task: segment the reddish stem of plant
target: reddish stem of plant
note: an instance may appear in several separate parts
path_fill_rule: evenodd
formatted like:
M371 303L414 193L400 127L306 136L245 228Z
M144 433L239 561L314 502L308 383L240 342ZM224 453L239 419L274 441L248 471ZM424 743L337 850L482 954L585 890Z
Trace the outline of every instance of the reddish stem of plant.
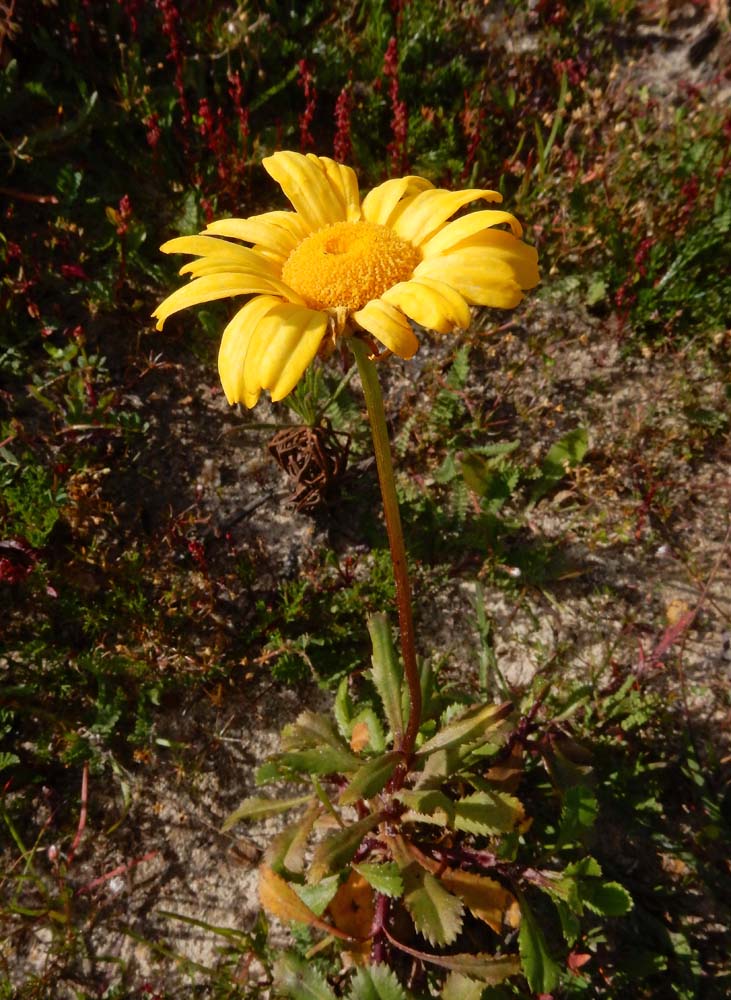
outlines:
M79 819L77 830L68 855L67 864L69 868L81 841L86 824L88 803L88 786L89 766L88 761L83 764L81 791L81 801Z
M407 159L408 111L405 102L399 98L399 88L398 47L396 36L391 36L384 58L383 71L384 75L389 81L389 95L391 103L392 115L391 121L392 139L387 148L391 158L391 167L395 174L407 172Z
M334 158L339 162L344 163L351 159L352 151L351 128L351 116L353 107L352 84L350 80L342 89L335 103L335 115L336 131L333 143Z
M383 894L377 893L376 895L374 916L371 929L371 937L373 942L371 952L371 960L372 964L380 964L385 962L386 958L385 950L386 948L386 941L384 931L385 925L388 917L389 907L389 902L388 897Z
M119 865L113 869L76 890L76 895L79 895L92 892L96 888L117 876L124 874L133 868L148 861L153 859L159 855L160 851L152 850L141 857Z
M315 116L317 100L317 91L314 85L314 78L311 68L305 59L299 61L298 66L299 73L298 84L303 91L305 99L305 109L299 117L300 137L300 151L304 153L307 149L315 146L315 141L310 131L310 126Z

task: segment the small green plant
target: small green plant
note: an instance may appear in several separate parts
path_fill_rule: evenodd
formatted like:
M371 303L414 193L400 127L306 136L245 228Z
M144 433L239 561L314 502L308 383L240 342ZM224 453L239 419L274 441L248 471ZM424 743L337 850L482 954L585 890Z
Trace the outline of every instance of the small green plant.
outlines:
M679 706L662 694L654 679L631 672L626 677L613 671L613 677L600 679L594 684L578 684L549 707L559 716L571 719L576 740L591 741L593 752L594 786L601 809L606 845L611 845L620 878L631 886L634 906L631 914L613 928L613 955L605 974L616 994L652 998L660 995L693 1000L704 993L707 967L719 967L708 996L721 998L728 992L729 978L723 961L709 956L706 937L697 916L698 898L691 887L704 883L711 897L728 898L731 882L722 862L729 833L728 795L712 745L704 749L701 763L693 727L680 732L673 717ZM605 945L607 928L596 927L588 939L593 947ZM719 944L724 956L727 952L725 941Z
M276 916L320 930L358 962L370 961L375 968L356 972L347 995L356 1000L366 996L370 976L383 983L389 997L407 996L395 974L411 966L419 997L437 988L442 996L479 996L483 988L522 974L535 993L551 993L569 973L566 956L579 940L586 917L625 915L632 901L621 885L603 878L600 864L585 851L597 814L597 802L590 786L590 767L569 760L577 755L549 724L535 723L542 695L527 713L519 717L510 703L475 703L456 699L422 672L422 721L413 756L398 750L409 716L409 697L386 618L375 614L367 622L374 650L368 679L377 697L360 702L350 698L347 679L341 685L332 720L308 710L282 731L282 750L257 771L257 784L304 782L305 793L289 799L249 798L227 819L224 830L243 820L256 820L298 809L300 814L272 840L259 873L262 905ZM322 976L290 955L277 962L279 987L295 1000L304 996L335 997ZM564 936L563 961L547 938L550 909ZM525 802L543 794L540 812L556 811L551 823L534 821ZM529 762L533 756L546 759L550 783L538 782Z
M349 419L354 415L355 405L352 395L348 392L348 386L357 368L353 364L339 380L331 378L322 366L312 365L287 399L287 405L302 421L305 425L312 427L319 426L323 420L329 421L336 430L345 430Z
M7 446L0 449L0 512L4 537L19 537L25 539L34 548L43 546L58 521L67 498L65 490L52 473L34 460L35 456L27 452L19 456Z
M536 583L546 579L560 567L560 556L549 547L523 537L526 520L534 506L552 494L579 469L589 449L589 431L579 426L565 433L546 448L543 458L529 457L521 439L500 440L493 429L494 404L475 385L468 345L461 345L443 378L439 377L436 397L428 412L417 412L407 419L393 447L400 459L408 458L410 449L432 465L433 483L426 487L414 477L400 475L398 485L410 549L424 560L435 561L455 556L477 554L487 561L486 570L505 582L510 580L512 572Z
M342 566L336 554L330 550L318 555L314 564L302 568L306 571L297 579L284 582L268 608L260 605L260 632L266 637L261 656L278 680L291 682L313 674L320 680L336 684L343 676L360 670L366 649L361 633L364 612L388 605L393 599L393 582L388 551L381 548L371 552L366 566L359 567L353 560ZM331 624L324 634L320 626L326 616Z

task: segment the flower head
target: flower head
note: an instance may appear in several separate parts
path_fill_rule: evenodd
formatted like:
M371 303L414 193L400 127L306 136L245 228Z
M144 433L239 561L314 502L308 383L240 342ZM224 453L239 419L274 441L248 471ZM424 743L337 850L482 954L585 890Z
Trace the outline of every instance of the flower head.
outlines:
M441 333L469 327L471 304L512 309L539 280L536 251L521 241L521 225L509 212L493 209L476 210L452 220L456 212L473 201L501 202L499 193L483 189L446 191L415 175L389 180L374 189L361 201L354 170L327 158L284 151L264 159L263 166L281 186L294 211L274 211L244 219L230 218L211 223L202 235L174 238L160 248L165 252L183 252L198 257L180 269L193 279L166 298L154 312L159 330L168 316L188 306L230 296L249 297L224 330L219 355L219 373L228 402L254 406L264 388L278 401L290 393L321 347L329 348L338 337L365 332L402 359L412 358L419 345L410 321Z

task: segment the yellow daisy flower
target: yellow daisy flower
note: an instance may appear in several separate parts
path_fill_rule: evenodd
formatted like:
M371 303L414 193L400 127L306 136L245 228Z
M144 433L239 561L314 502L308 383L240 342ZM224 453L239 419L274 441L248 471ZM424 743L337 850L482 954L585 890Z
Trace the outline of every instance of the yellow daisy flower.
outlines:
M250 296L224 330L219 353L219 372L227 401L253 407L265 388L276 402L289 394L322 346L331 347L336 338L365 331L400 358L413 357L419 345L410 321L442 333L470 326L470 304L512 309L539 280L536 250L521 242L522 227L512 214L494 209L474 211L449 221L456 212L473 201L501 202L501 194L485 189L446 191L415 175L390 180L374 188L361 202L355 171L328 158L283 151L264 159L264 168L280 185L295 211L274 211L244 219L224 219L210 224L202 235L174 238L162 246L162 251L188 253L198 257L180 269L193 279L166 298L154 312L159 330L170 315L189 306L229 296Z

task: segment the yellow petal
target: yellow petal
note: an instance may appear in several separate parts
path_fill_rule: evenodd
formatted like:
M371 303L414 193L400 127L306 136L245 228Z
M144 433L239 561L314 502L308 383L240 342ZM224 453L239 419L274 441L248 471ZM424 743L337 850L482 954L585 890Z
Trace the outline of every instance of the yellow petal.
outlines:
M424 258L449 250L466 239L490 227L506 223L510 225L514 236L520 238L522 234L522 227L516 218L506 211L485 210L472 212L447 224L433 236L421 245Z
M498 308L513 308L524 298L512 267L504 261L497 259L487 251L478 248L465 250L423 261L416 268L414 278L429 277L443 281L455 288L469 303Z
M469 308L464 298L454 289L443 282L426 279L420 280L416 279L400 283L387 290L382 296L383 301L400 309L412 320L424 327L442 333L450 332L457 326L465 329L471 322Z
M283 304L273 311L264 322L273 330L269 345L260 364L259 375L263 388L270 389L272 401L280 400L290 393L316 355L327 329L329 316L325 313Z
M272 178L280 184L284 193L311 231L346 219L345 203L339 191L332 184L317 157L309 158L302 154L289 151L280 151L263 160L263 165Z
M275 251L260 244L256 244L252 249L258 254L271 263L277 275L281 275L284 265L290 254L282 254Z
M286 258L304 237L298 237L289 230L277 225L253 219L236 219L222 220L212 223L205 232L232 237L242 240L248 243L260 245Z
M434 188L430 181L415 175L391 179L371 190L362 202L362 216L367 221L382 225L388 225L393 211L401 199L413 198L424 190Z
M372 335L395 354L404 359L412 358L419 346L418 341L407 319L400 310L380 299L373 299L360 310L354 313L352 317L357 324Z
M423 191L391 222L392 228L403 238L408 240L417 248L439 229L445 221L466 204L478 199L499 202L503 199L499 193L483 189L470 189L452 192L441 189Z
M291 381L288 391L294 386L316 353L327 326L328 316L324 313L283 303L269 313L261 325L261 338L267 342L258 361L257 377L262 387L276 393L277 389Z
M163 244L160 249L166 253L185 253L197 256L228 260L236 264L252 266L256 266L258 262L258 256L252 249L235 244L225 240L202 235L177 237Z
M212 260L191 261L181 269L180 273L191 273L195 279L216 275L220 276L227 275L232 279L240 279L242 291L235 294L271 293L279 295L284 299L300 305L304 304L300 296L284 282L264 267L254 269L232 267L227 264L219 264ZM275 266L270 262L266 262L271 267Z
M270 259L251 249L222 241L216 240L217 243L224 243L232 249L233 253L228 253L224 250L208 254L189 262L182 267L179 273L191 273L198 274L202 268L208 265L221 268L228 268L233 272L244 271L252 273L259 273L267 277L277 278L281 277L281 271L272 263ZM237 251L245 251L238 254Z
M221 274L212 274L197 278L174 292L163 301L152 314L157 320L157 329L161 330L166 319L175 312L191 306L222 298L246 294L267 293L281 293L280 289L288 289L285 285L260 276L225 272ZM298 299L292 292L286 297Z
M256 259L252 259L252 263L237 263L224 258L212 257L199 258L188 262L182 266L179 272L182 275L187 274L198 277L208 274L225 273L236 274L255 275L267 280L277 281L281 280L281 270L277 264L260 255L256 255Z
M243 371L243 394L251 398L258 397L262 389L261 381L259 377L259 367L268 343L265 335L262 331L262 325L258 323L249 340Z
M250 342L260 320L281 301L275 296L258 295L245 304L236 314L224 330L218 354L218 368L223 390L230 405L242 401L249 409L257 403L259 393L248 393L245 388L243 375L246 356Z
M316 157L332 184L338 191L345 207L347 221L359 221L361 217L361 212L359 192L357 177L352 168L326 157ZM314 154L308 154L309 159Z
M244 368L244 389L251 396L257 395L263 387L270 390L274 401L281 399L290 392L314 357L327 329L328 318L326 314L280 302L259 322L249 342Z
M296 212L290 211L277 210L249 217L248 219L232 218L217 220L208 225L206 232L240 239L248 241L245 234L250 223L284 230L299 242L307 236L310 231L304 221Z
M534 288L539 282L538 258L536 249L514 238L512 234L504 231L491 229L467 238L443 255L447 257L472 249L480 249L487 253L494 259L502 260L513 270L515 279L522 289Z
M441 295L451 311L455 325L463 329L467 329L472 321L469 305L461 294L447 283L436 279L420 276L417 282L423 286L431 287Z

